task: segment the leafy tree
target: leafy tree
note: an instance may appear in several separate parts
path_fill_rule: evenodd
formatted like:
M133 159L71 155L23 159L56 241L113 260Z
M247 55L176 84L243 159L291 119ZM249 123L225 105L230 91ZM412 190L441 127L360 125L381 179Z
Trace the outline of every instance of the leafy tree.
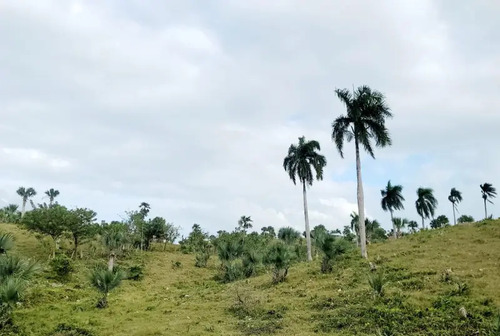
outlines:
M185 253L198 252L204 250L208 241L208 233L204 232L199 224L193 224L192 230L186 239L181 240L179 243L181 246L181 251Z
M313 169L315 170L317 180L323 180L323 170L326 165L326 158L317 152L321 151L319 142L314 140L307 141L303 135L299 140L299 144L293 144L288 148L288 153L283 162L283 167L288 173L291 180L292 180L295 185L297 177L302 184L303 193L304 211L306 236L307 252L307 257L308 261L312 260L311 242L307 203L306 186L312 186L314 180Z
M417 195L418 197L415 204L416 206L417 213L421 216L422 220L422 228L425 229L424 219L426 218L428 219L434 217L435 210L438 204L438 203L433 194L433 189L429 188L421 188L423 187L417 189Z
M459 222L457 223L471 223L475 221L473 217L468 215L463 215L459 217L457 221Z
M45 191L45 193L49 198L49 205L52 206L55 198L60 195L60 193L59 191L54 189L55 188L48 189L50 190Z
M150 245L154 238L160 239L163 238L166 232L167 228L165 219L161 217L156 217L145 223L144 229L144 233L145 245L144 247L147 251L150 247Z
M139 212L143 219L146 219L150 211L150 205L148 203L144 202L142 202L139 206Z
M333 270L332 262L334 259L344 254L348 251L351 246L351 244L343 238L338 238L332 235L327 234L319 244L320 249L323 253L323 257L321 267L321 273L329 273Z
M356 244L357 242L356 236L353 232L352 234L351 227L349 226L344 226L342 233L343 236L346 240L351 242L356 240Z
M272 282L275 284L282 282L284 282L288 274L289 268L292 262L292 254L290 250L288 245L280 241L276 241L269 247L264 260L266 264L272 268Z
M95 268L91 274L90 279L91 284L102 294L102 296L97 305L98 308L104 308L108 306L108 298L109 292L118 287L126 276L124 272L120 270L116 269L111 270L103 268Z
M179 231L179 227L174 226L172 223L166 223L165 226L165 230L163 234L164 244L164 250L166 250L166 247L167 243L173 244L175 241L180 235Z
M55 252L58 248L57 243L57 239L61 236L63 232L67 230L68 226L73 220L73 215L65 206L55 205L47 209L43 208L38 208L25 214L22 220L23 224L28 230L51 236L54 242L53 256L55 256Z
M396 232L396 237L400 237L401 236L401 232L404 227L409 225L409 223L408 219L404 218L394 218L392 219L393 223L393 227L395 228Z
M16 223L18 222L20 218L20 214L18 211L19 206L16 204L10 204L1 209L0 212L0 221L6 223Z
M290 227L282 227L278 232L278 238L283 241L287 244L292 244L300 238L300 232Z
M387 185L385 189L381 191L382 198L381 203L382 209L385 211L389 211L391 216L391 221L393 224L393 234L394 238L397 238L397 231L399 232L396 227L394 221L393 214L394 210L400 210L404 209L403 202L405 200L402 195L402 191L403 187L400 185L391 185L391 181L388 181Z
M449 220L445 215L441 215L434 219L430 222L430 223L431 228L435 228L434 229L443 227L449 225Z
M415 233L417 228L418 228L418 223L416 221L412 220L410 221L409 221L407 225L408 227L411 231L411 232Z
M496 189L497 188L494 188L492 184L488 183L483 183L485 184L480 185L482 196L484 202L485 214L485 219L489 218L488 217L487 212L487 201L492 204L491 198L495 198L497 194Z
M335 143L342 159L343 155L344 140L350 141L354 140L356 157L357 185L357 196L359 219L359 226L361 253L364 258L368 258L366 247L365 208L361 170L360 145L374 158L374 153L371 141L373 139L377 147L384 147L392 144L388 131L385 125L385 119L392 117L390 110L386 103L384 95L377 91L373 91L367 86L360 86L352 93L347 89L339 89L335 90L338 97L346 107L346 115L342 115L335 120L332 125L332 139Z
M387 239L386 231L381 227L380 223L376 220L371 220L367 218L365 221L367 240L369 243L373 243L383 241Z
M71 215L67 223L66 228L71 234L73 239L74 245L73 257L77 257L78 248L85 238L89 238L95 231L93 229L93 225L95 222L97 214L96 212L90 209L84 208L77 208L70 211Z
M261 230L261 235L266 236L272 238L276 238L276 233L274 227L270 226L266 226L268 227L262 227Z
M330 234L324 225L320 224L320 225L315 226L311 232L311 238L313 239L315 247L319 248L325 238L330 235Z
M253 222L250 216L241 216L239 220L238 221L238 225L237 230L244 232L245 232L253 227L252 222Z
M458 202L459 204L462 200L462 196L461 192L456 189L457 188L452 188L448 197L448 199L452 204L453 211L454 223L456 226L457 222L455 212L455 210L459 210L457 208Z
M24 215L26 211L26 204L28 200L33 197L37 194L34 188L31 187L27 188L23 187L19 187L17 191L17 193L22 199L22 204L21 217L24 217Z

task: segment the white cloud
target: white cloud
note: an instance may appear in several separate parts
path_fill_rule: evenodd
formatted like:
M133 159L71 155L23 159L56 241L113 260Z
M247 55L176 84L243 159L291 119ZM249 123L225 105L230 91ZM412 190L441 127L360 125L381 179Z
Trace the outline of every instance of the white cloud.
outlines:
M252 215L257 229L264 225L291 226L303 230L302 196L300 187L294 187L281 166L287 147L300 136L319 140L328 163L324 181L317 182L308 191L311 225L323 224L333 229L349 224L349 214L356 209L356 187L352 144L346 144L346 159L341 161L330 139L331 121L345 110L333 93L334 88L366 84L385 93L396 118L389 122L394 146L376 152L376 162L363 155L367 215L389 222L379 206L380 190L389 179L404 184L407 210L401 214L415 219L414 190L421 185L434 187L441 203L438 213L452 213L445 198L452 186L463 190L465 198L460 212L481 216L478 184L487 181L497 185L496 176L500 163L493 153L494 144L499 141L500 101L498 94L500 47L492 42L499 39L494 4L481 4L464 11L452 1L388 1L369 3L362 1L255 1L235 2L147 1L89 2L17 1L0 3L0 61L4 65L0 70L1 142L0 195L8 201L16 201L15 189L20 185L33 186L40 191L54 186L61 190L61 203L93 207L104 219L112 219L143 201L150 201L154 214L163 216L188 230L195 221L213 231L233 228L241 214Z

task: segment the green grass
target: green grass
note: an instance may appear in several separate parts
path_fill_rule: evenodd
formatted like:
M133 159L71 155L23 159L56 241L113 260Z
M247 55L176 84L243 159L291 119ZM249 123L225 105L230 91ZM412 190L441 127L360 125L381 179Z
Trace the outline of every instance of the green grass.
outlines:
M368 262L361 259L354 253L335 263L331 274L321 274L320 269L321 257L311 263L296 264L291 267L286 282L271 286L271 274L267 273L249 279L227 284L218 283L215 279L219 265L216 255L211 257L207 268L194 267L196 256L183 254L174 250L139 253L117 262L123 267L145 263L144 279L140 281L127 280L109 296L109 308L103 309L94 308L100 294L91 288L88 279L89 268L97 261L84 260L76 262L77 271L69 281L61 283L50 277L48 270L36 277L22 304L15 311L14 320L21 335L86 335L139 335L327 335L496 335L493 329L498 317L500 302L500 220L422 232L393 241L368 246L370 259L385 275L384 297L374 296L368 281L370 270ZM33 235L14 226L1 224L0 231L13 233L17 239L13 253L38 259L48 268L47 258L50 253ZM182 267L171 267L178 260Z

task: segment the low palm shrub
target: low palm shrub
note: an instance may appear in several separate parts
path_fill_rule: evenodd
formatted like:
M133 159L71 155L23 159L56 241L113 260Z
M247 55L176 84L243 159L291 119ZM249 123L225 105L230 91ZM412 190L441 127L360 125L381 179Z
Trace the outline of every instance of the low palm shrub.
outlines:
M346 253L351 247L351 243L342 238L338 238L331 235L328 235L321 240L318 244L319 249L322 251L323 255L321 266L321 273L329 273L332 271L333 267L332 263L334 259Z
M384 296L384 287L387 283L387 279L384 274L383 271L377 271L368 276L368 281L373 293L375 297L380 297Z
M288 274L289 268L292 262L293 257L288 245L280 241L277 241L269 247L265 257L265 263L271 267L272 271L272 282L275 284L285 281Z
M90 281L93 286L103 295L98 301L97 306L99 308L104 308L108 306L108 296L111 291L119 286L126 275L123 271L115 268L111 270L100 267L96 267L92 272L90 277Z

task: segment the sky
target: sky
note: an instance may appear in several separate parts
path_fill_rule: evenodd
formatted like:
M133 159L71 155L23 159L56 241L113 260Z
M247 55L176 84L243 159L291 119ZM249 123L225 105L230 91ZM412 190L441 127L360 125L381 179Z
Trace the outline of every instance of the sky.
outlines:
M195 222L211 233L234 228L240 215L252 216L256 231L265 226L291 226L302 231L304 226L301 187L293 184L281 165L289 147L301 136L319 141L328 162L323 181L316 182L308 191L311 227L320 224L334 230L350 223L350 212L357 210L354 144L345 144L345 159L341 158L331 140L331 122L346 111L333 90L368 85L384 94L394 116L387 123L394 145L375 151L376 161L365 153L361 154L367 214L389 229L391 217L380 208L380 190L390 181L404 186L405 209L395 215L419 221L414 205L418 186L433 188L439 203L437 213L452 217L452 207L447 197L453 186L464 193L458 212L480 218L485 215L479 186L486 181L500 187L500 159L497 148L500 141L500 3L495 0L461 1L401 0L375 1L304 1L300 0L198 1L99 0L79 1L14 1L0 0L0 206L21 201L15 191L19 186L34 187L38 192L34 202L47 202L42 192L52 187L61 191L58 201L68 207L92 207L104 221L117 220L144 201L151 204L151 216L161 216L181 227L184 235ZM500 199L488 207L495 217L500 216Z

